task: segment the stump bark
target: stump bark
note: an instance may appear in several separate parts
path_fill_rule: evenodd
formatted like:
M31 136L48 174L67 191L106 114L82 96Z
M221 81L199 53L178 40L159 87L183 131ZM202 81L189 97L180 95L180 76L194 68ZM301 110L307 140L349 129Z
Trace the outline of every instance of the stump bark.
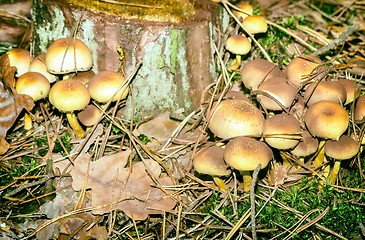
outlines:
M128 76L140 61L141 66L132 82L132 93L128 98L124 116L131 116L132 111L137 116L142 116L154 114L159 111L174 110L182 108L188 112L200 105L202 91L216 78L215 72L216 68L213 56L214 52L213 43L220 38L217 29L223 32L228 25L228 17L220 6L208 0L169 0L151 1L141 0L110 3L106 1L86 0L81 1L71 0L61 0L57 1L45 0L33 0L32 18L34 22L34 35L32 48L34 55L45 52L50 43L58 38L72 36L73 30L77 27L76 36L84 41L90 48L94 57L95 71L106 70L118 71L123 57L124 72ZM123 52L123 56L118 52L121 48ZM77 26L77 22L80 18L80 24Z

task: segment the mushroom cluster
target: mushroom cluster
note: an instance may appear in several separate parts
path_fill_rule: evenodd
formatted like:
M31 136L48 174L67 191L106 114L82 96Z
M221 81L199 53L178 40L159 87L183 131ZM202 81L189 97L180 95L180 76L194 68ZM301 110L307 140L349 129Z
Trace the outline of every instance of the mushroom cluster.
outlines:
M250 181L250 176L249 172L255 170L260 163L264 169L272 159L286 166L300 167L302 165L313 170L322 170L326 167L332 170L324 176L330 183L335 184L340 167L340 161L352 159L359 153L363 133L358 129L364 129L359 124L365 123L365 117L363 109L364 99L359 93L355 80L340 78L331 73L326 63L317 57L310 55L301 55L293 59L283 70L273 63L263 59L256 59L245 62L240 69L241 75L241 87L243 91L233 94L230 90L220 102L215 102L210 112L207 116L208 130L221 144L224 162L220 164L226 170L233 169L242 173L245 191L249 191ZM193 161L200 161L199 153ZM355 126L350 126L350 122L353 118ZM240 93L246 97L234 97ZM221 182L218 186L224 186Z
M103 106L110 101L124 100L128 94L128 87L124 76L117 72L106 70L100 71L96 73L93 70L93 57L91 52L87 45L79 39L74 37L69 38L60 38L51 43L46 52L33 58L28 50L20 49L12 49L7 52L11 66L17 68L15 86L10 86L15 88L18 93L29 95L35 102L44 98L48 98L50 103L59 111L66 114L67 119L70 126L73 130L76 137L81 138L85 135L84 127L90 127L99 121L102 113L91 101L91 99ZM32 127L32 119L31 114L25 112L24 123L24 128L29 131Z

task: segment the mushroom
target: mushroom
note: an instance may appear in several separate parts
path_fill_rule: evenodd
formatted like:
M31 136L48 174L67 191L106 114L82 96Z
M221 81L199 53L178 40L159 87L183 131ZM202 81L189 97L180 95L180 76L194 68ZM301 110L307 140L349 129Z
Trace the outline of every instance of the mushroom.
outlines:
M250 172L256 169L259 164L261 164L261 168L265 168L273 157L273 153L270 147L268 147L265 143L260 141L253 138L243 136L239 136L229 141L226 146L224 150L224 159L227 164L231 167L241 172L242 174L244 183L243 186L244 191L249 192L250 187L252 180L251 174Z
M88 89L90 93L91 98L101 103L106 103L111 100L112 101L116 101L119 99L125 99L127 96L129 91L124 76L116 72L110 71L99 71L95 76L91 78L88 85Z
M48 80L45 76L40 73L36 72L26 72L19 77L16 82L15 88L18 94L25 94L33 98L34 102L42 99L48 96L48 94L50 90L50 84ZM29 114L26 112L24 116L24 129L29 130L32 128L32 120Z
M242 24L245 30L250 33L253 34L265 33L267 31L268 27L268 25L265 18L263 16L255 15L249 15L251 16L247 16L242 22Z
M324 159L324 149L325 139L329 139L338 140L348 127L349 121L348 113L339 103L328 101L320 101L310 106L306 111L304 115L304 120L308 130L313 136L317 137L322 138L319 144L319 152L317 156L314 161L314 165L318 167L323 163Z
M9 59L9 62L10 66L13 66L17 68L17 70L15 76L18 77L27 72L28 72L29 67L31 60L31 55L29 51L24 49L16 48L15 48L6 52L7 55ZM13 87L15 86L10 86Z
M234 54L235 54L236 58L234 59L229 67L230 70L235 70L239 68L241 64L241 56L246 54L250 52L251 47L251 43L249 39L243 35L236 34L229 36L226 42L226 49L230 52Z
M348 79L342 78L337 80L337 82L341 85L342 85L345 90L346 94L346 100L344 104L345 105L346 105L354 101L358 96L360 92L357 88L356 83L355 81Z
M48 48L46 52L46 57L45 57L47 69L50 73L55 74L59 74L64 75L63 79L68 78L68 74L72 72L86 71L92 68L93 64L93 60L92 55L90 50L84 42L79 39L71 37L72 38L61 38L54 41Z
M350 159L356 155L357 154L358 154L360 148L360 144L355 140L351 137L346 135L344 135L339 138L339 140L328 140L325 145L324 149L326 155L329 157L333 158L335 161L331 172L328 178L331 184L334 184L337 178L339 172L341 161Z
M304 55L295 58L287 65L286 70L286 76L289 82L295 87L299 89L309 81L314 80L319 80L327 73L327 69L322 60L317 57L309 55Z
M295 148L290 151L292 155L298 158L299 158L300 161L304 163L304 161L305 157L310 156L310 155L315 153L318 149L318 145L319 145L318 139L313 137L308 131L303 131L302 134L302 139L295 147Z
M272 77L279 77L283 74L282 73L279 67L273 63L270 62L264 59L257 59L245 62L241 68L241 80L245 87L251 91L257 90L258 86L264 81Z
M78 113L77 116L79 120L84 126L89 127L93 126L94 125L98 122L100 118L102 113L99 108L92 104L90 104L86 106L86 108Z
M52 87L49 94L49 99L52 105L60 111L66 113L66 116L71 127L74 131L76 137L80 138L84 136L85 132L79 123L74 111L84 109L88 104L90 100L90 95L86 87L82 83L75 81L71 79L66 80L58 81Z
M40 54L36 57L31 60L29 67L29 72L36 72L40 73L47 78L50 83L52 83L56 81L57 79L56 75L52 74L49 72L48 71L45 62L45 54L43 53L44 54Z
M308 85L305 90L304 95L305 102L306 102L308 106L309 106L317 102L327 100L325 101L330 101L337 102L341 104L345 102L347 97L346 91L344 87L336 81L321 81L319 82L313 82L309 84Z
M365 95L360 95L356 100L355 104L354 113L354 117L355 123L359 124L364 123L365 119Z
M82 72L78 72L71 75L70 78L71 78L76 81L78 81L85 85L87 87L88 87L89 81L96 75L94 71L90 69L90 70Z
M208 126L211 131L218 137L223 138L229 138L239 136L261 136L263 130L264 124L265 119L262 113L257 107L245 100L237 99L226 99L215 105L212 110L212 114L210 118Z
M294 101L297 96L297 90L291 85L287 83L285 78L281 77L273 77L266 80L259 85L258 90L252 92L251 94L257 93L257 98L259 102L265 109L275 111L280 111L289 109L292 105Z
M196 171L201 174L206 174L212 176L215 183L220 189L224 191L228 189L224 181L220 177L229 175L231 172L228 167L224 161L223 155L224 153L224 149L218 146L214 145L215 146L206 147L200 150L193 158L193 166Z
M281 113L270 117L266 119L264 126L263 134L265 142L272 147L281 150L286 150L294 148L298 144L300 140L301 132L300 124L296 118L292 116L285 113Z
M252 5L251 5L245 1L241 1L237 3L236 2L235 7L239 9L240 10L237 10L233 9L232 12L237 18L238 19L241 21L247 17L248 16L253 14L253 9Z

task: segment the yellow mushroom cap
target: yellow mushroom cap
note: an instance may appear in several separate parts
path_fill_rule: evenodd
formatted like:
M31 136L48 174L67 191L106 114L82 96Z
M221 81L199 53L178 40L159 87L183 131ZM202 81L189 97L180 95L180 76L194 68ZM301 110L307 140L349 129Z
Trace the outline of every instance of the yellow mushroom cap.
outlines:
M28 72L30 63L31 61L31 55L29 51L24 49L16 48L15 48L6 52L7 56L8 54L9 62L10 66L13 66L17 68L17 71L15 76L18 77L27 72Z
M242 22L243 27L250 33L252 34L265 33L267 30L268 29L268 25L265 18L263 16L255 15L249 15L251 16L247 16Z
M47 69L50 73L55 74L66 74L71 72L86 71L90 69L93 65L93 60L92 55L90 50L84 42L79 39L75 38L61 38L54 41L48 48L46 52L46 63Z
M299 142L298 135L301 134L301 130L299 121L294 117L285 113L281 113L270 117L270 118L266 119L263 133L265 142L272 147L278 149L284 150L294 148ZM276 134L282 135L284 136L269 136ZM297 139L290 139L291 137Z
M228 142L224 150L224 159L227 164L231 167L237 170L242 171L254 171L259 163L264 169L273 157L273 153L270 147L268 147L265 143L250 137L241 136L233 139Z
M128 94L128 85L124 85L116 95L116 91L123 85L125 81L125 77L117 72L109 71L99 71L94 77L89 80L88 89L90 93L91 98L101 103L105 103L112 99L112 101L116 101L120 98L121 99L125 99Z
M351 137L346 135L344 135L339 138L339 140L327 140L325 144L325 154L328 156L337 160L345 160L349 159L353 157L358 153L360 148L360 144L355 140Z
M17 92L21 94L26 94L32 97L34 101L37 101L43 98L47 97L50 90L50 84L48 80L45 76L40 73L36 72L27 72L20 76L16 82L16 83L15 87Z
M276 65L264 59L257 59L245 62L241 68L241 80L245 87L252 91L257 89L260 84L267 79L274 77L279 77L283 74L282 73L279 67Z
M31 60L29 67L29 72L36 72L40 73L46 77L50 83L52 83L56 81L57 79L56 75L52 74L49 72L48 71L45 62L45 54L41 54Z
M86 87L81 83L77 81L73 81L71 78L66 80L62 80L55 83L52 87L49 93L49 99L52 105L62 112L71 112L84 109L88 104L90 100L90 96L88 91Z
M202 174L207 174L213 176L226 176L230 174L231 172L225 162L223 157L224 149L218 146L209 146L211 147L206 147L201 150L194 156L193 161L193 166L195 170L196 171Z
M212 109L212 115L209 122L208 126L211 131L217 136L221 138L229 138L239 136L257 135L261 135L263 130L264 124L265 119L262 113L257 107L245 100L239 99L227 99L222 101Z
M227 38L226 43L226 49L231 52L235 54L242 55L244 55L250 52L251 48L251 43L248 38L242 35L234 34Z
M348 127L349 121L348 113L339 103L328 101L321 101L314 104L307 109L304 115L304 120L308 130L313 136L328 139L339 139L341 135L345 132Z
M238 19L242 21L244 19L248 16L253 14L253 6L248 3L244 1L241 1L235 4L235 6L242 11L232 9L232 12Z

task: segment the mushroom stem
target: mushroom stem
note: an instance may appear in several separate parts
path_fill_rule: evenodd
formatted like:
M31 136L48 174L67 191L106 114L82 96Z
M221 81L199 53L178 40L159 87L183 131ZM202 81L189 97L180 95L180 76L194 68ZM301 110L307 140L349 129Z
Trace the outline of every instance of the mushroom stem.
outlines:
M24 119L24 128L25 130L29 130L32 129L32 119L29 113L27 112L25 112Z
M243 190L246 192L250 192L250 188L252 181L252 177L250 171L243 171L241 172L243 179Z
M236 70L240 67L241 63L241 55L237 54L236 53L236 57L231 63L231 64L228 69L232 71Z
M220 178L216 176L214 176L213 179L216 185L218 186L220 190L225 191L228 189L228 188L225 182Z
M69 112L65 114L69 123L74 132L76 137L78 138L82 138L85 134L85 132L78 121L77 117L76 116L73 112Z
M342 161L336 160L334 163L332 170L328 177L328 179L330 183L331 184L335 184L340 168L341 162Z
M313 163L316 168L320 167L323 163L325 158L325 154L324 147L325 141L323 140L321 141L320 142L318 147L319 151L313 162Z

